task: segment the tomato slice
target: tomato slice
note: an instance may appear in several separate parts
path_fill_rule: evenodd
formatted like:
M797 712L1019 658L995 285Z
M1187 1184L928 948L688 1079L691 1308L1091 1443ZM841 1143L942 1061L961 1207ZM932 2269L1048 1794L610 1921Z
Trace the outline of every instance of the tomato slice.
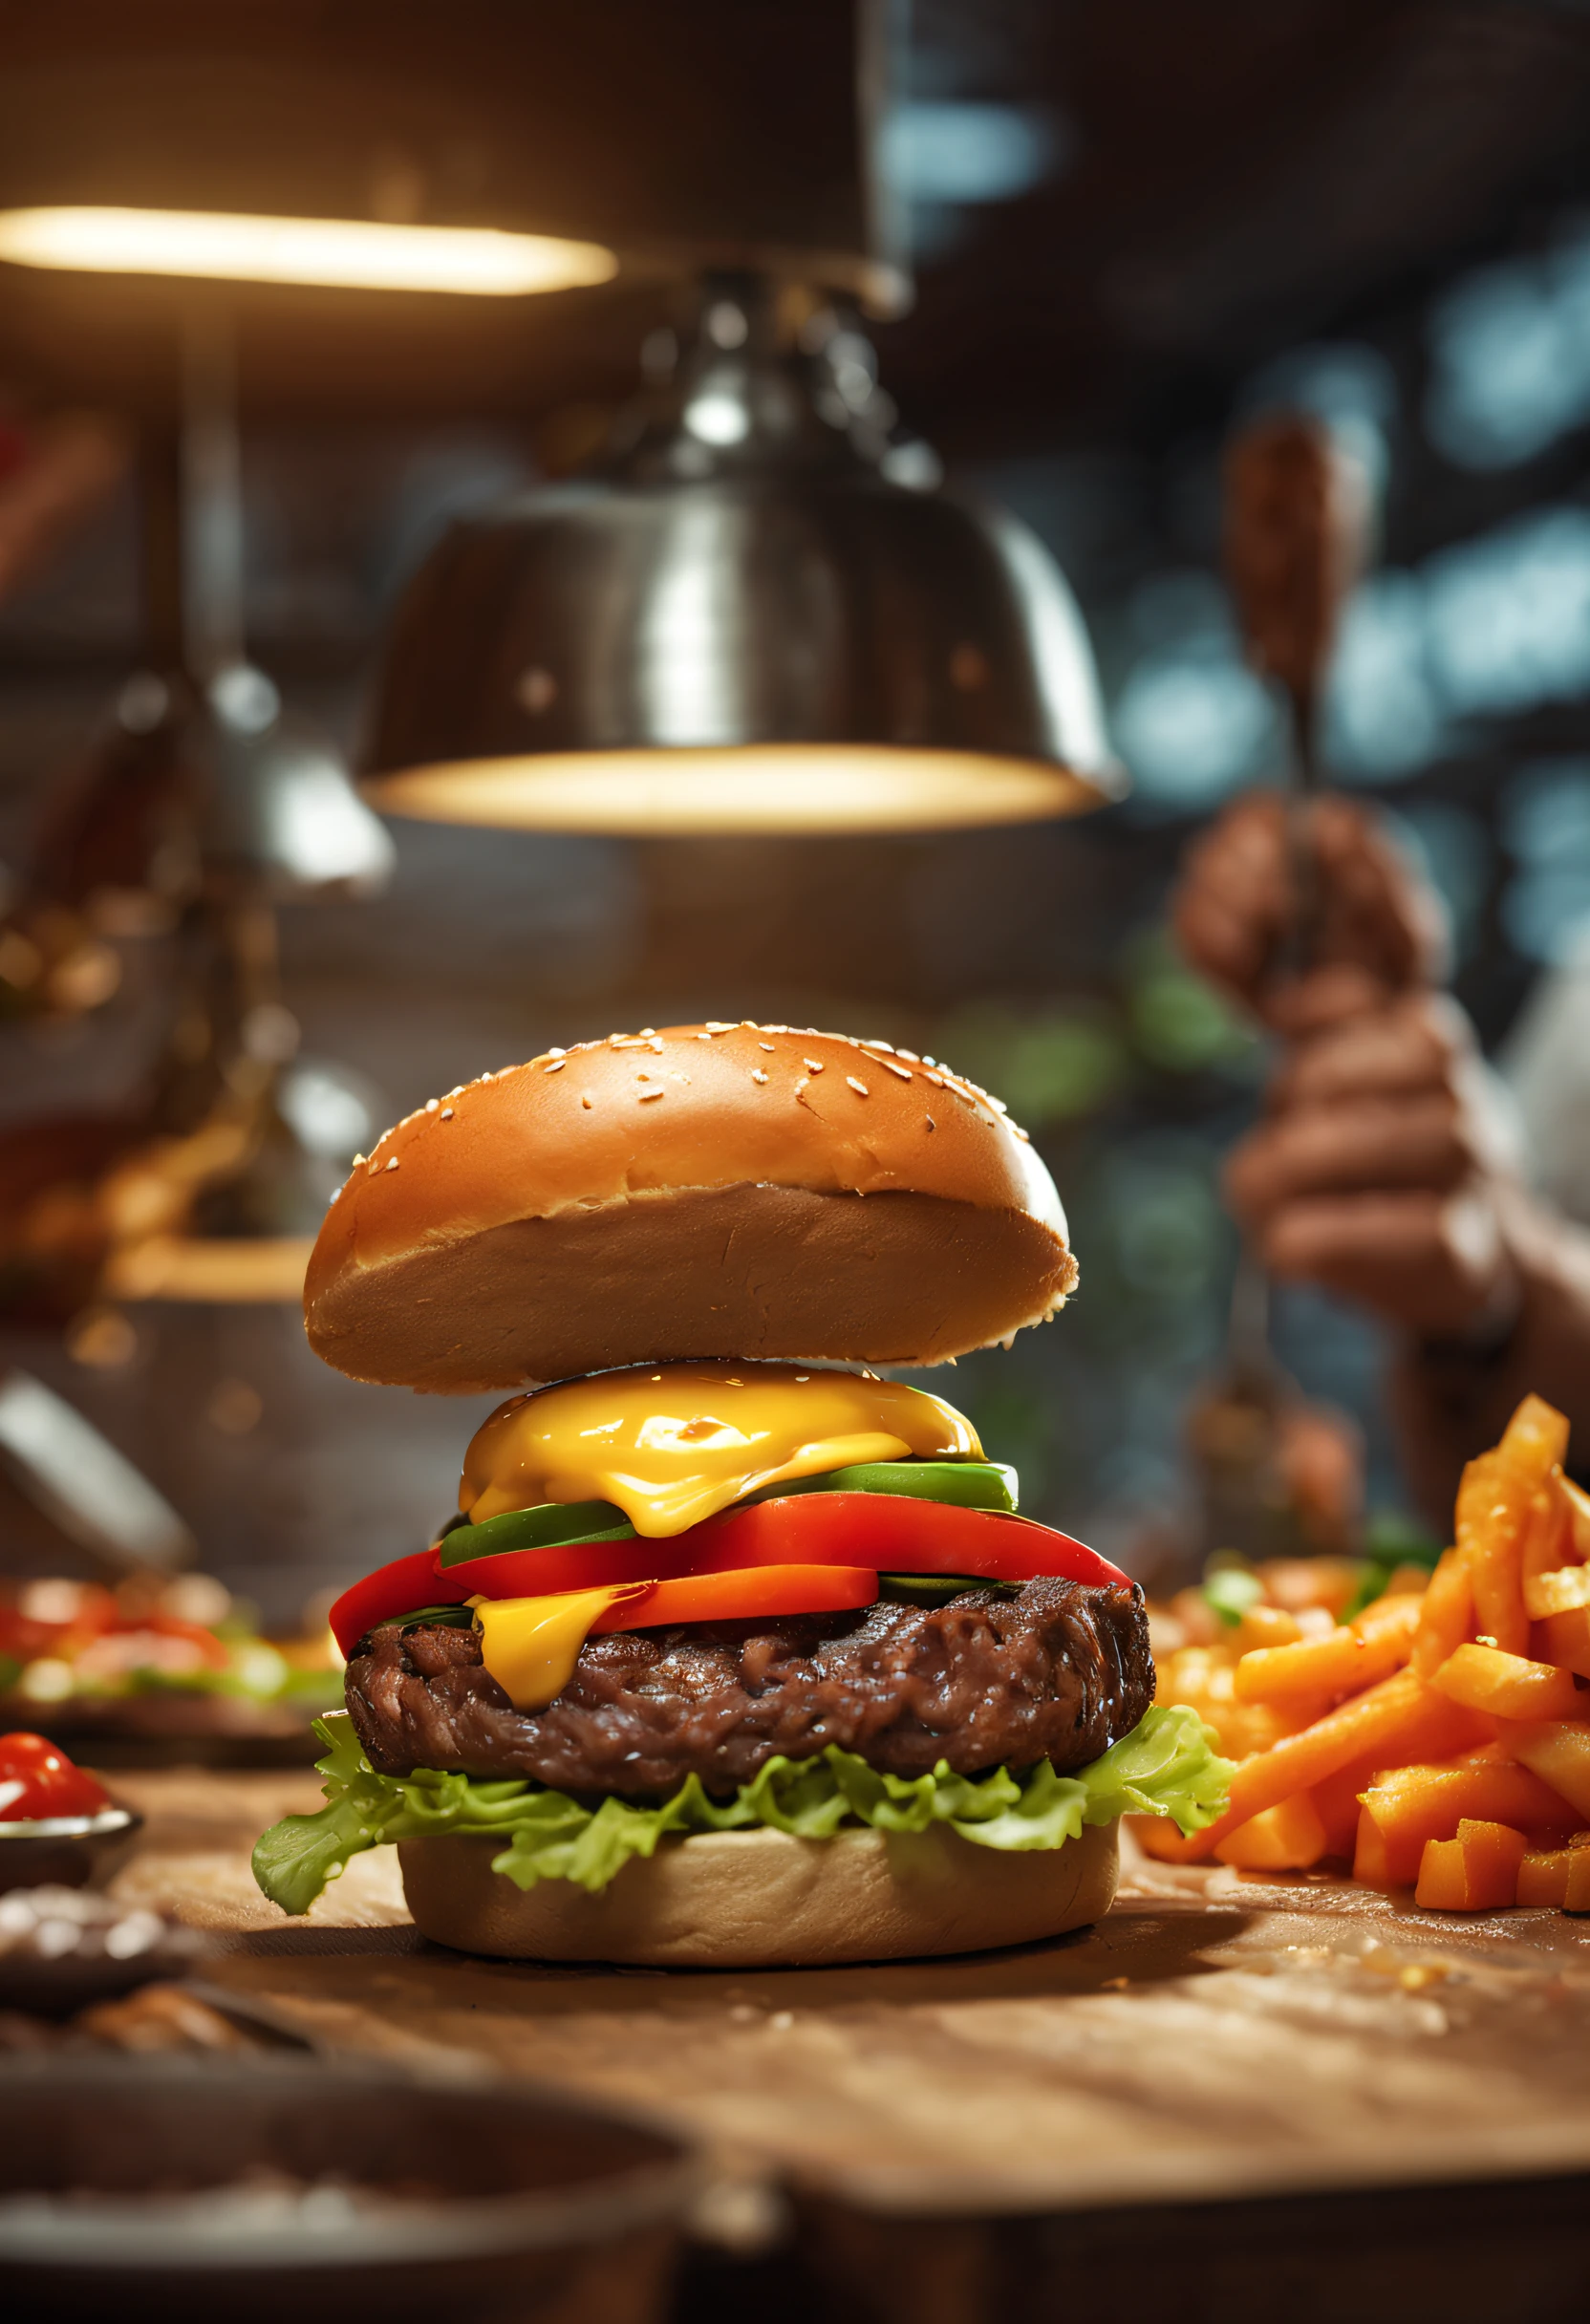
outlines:
M438 1578L447 1585L431 1595L440 1603L451 1598L532 1596L591 1586L759 1566L818 1563L928 1574L970 1575L1019 1582L1050 1575L1084 1582L1129 1586L1128 1578L1080 1541L1021 1517L936 1502L876 1495L826 1493L780 1497L729 1510L677 1536L631 1541L593 1542L495 1555L449 1566ZM426 1603L422 1595L409 1595L403 1605Z
M463 1604L482 1590L479 1581L461 1582L457 1576L465 1569L439 1570L434 1547L393 1561L352 1585L332 1606L327 1620L345 1659L369 1630L416 1607L436 1604ZM533 1594L526 1589L516 1593L493 1591L489 1595Z
M611 1583L655 1582L757 1567L813 1566L978 1577L1018 1582L1048 1575L1080 1582L1130 1587L1128 1577L1079 1541L1021 1517L894 1496L823 1493L785 1496L734 1508L675 1537L569 1544L502 1552L441 1568L435 1547L395 1561L355 1584L331 1608L331 1626L345 1656L374 1626L420 1605L463 1603L476 1595L498 1599L547 1596ZM723 1618L664 1615L660 1621Z
M641 1595L624 1600L601 1614L591 1625L591 1635L661 1626L869 1607L878 1599L878 1577L874 1569L823 1564L786 1564L742 1568L655 1581Z

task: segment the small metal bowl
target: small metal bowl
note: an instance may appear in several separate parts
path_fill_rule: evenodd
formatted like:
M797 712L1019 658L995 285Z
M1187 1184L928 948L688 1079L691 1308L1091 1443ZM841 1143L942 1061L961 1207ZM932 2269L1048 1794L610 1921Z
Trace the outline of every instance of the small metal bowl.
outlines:
M0 1821L0 1892L22 1886L102 1887L130 1849L144 1820L135 1811L114 1805L95 1815Z
M652 2324L661 2312L669 2270L698 2180L698 2166L671 2136L509 2081L409 2075L353 2060L204 2060L56 2055L0 2068L0 2312L19 2316L161 2319L161 2324L349 2324L349 2318L482 2320L602 2317L606 2324Z

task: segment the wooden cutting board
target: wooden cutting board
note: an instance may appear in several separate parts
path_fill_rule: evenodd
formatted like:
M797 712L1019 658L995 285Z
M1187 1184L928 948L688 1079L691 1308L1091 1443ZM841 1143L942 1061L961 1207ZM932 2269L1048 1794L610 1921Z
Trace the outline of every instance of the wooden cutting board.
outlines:
M465 2060L663 2115L707 2141L729 2166L883 2219L1097 2213L1112 2206L1221 2202L1460 2181L1515 2182L1590 2171L1590 1925L1551 1911L1439 1917L1317 1875L1282 1882L1128 1862L1118 1908L1092 1931L1000 1955L861 1969L712 1973L547 1968L474 1960L427 1946L408 1925L390 1850L357 1861L304 1922L290 1922L254 1892L246 1861L253 1837L279 1814L318 1804L313 1776L182 1772L118 1776L117 1789L149 1817L148 1844L118 1879L118 1894L167 1907L218 1935L215 1979L330 2048Z

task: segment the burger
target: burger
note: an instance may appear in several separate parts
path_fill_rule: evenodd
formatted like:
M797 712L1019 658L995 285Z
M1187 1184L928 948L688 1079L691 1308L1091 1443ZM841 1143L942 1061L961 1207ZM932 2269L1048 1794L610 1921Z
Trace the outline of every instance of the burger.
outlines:
M1158 1707L1141 1590L1084 1544L1018 1514L1018 1482L953 1405L875 1368L940 1365L1053 1317L1078 1277L1054 1183L1001 1103L941 1065L887 1044L777 1026L712 1022L561 1048L429 1101L362 1157L325 1218L305 1283L308 1336L318 1354L353 1378L440 1393L512 1389L467 1447L457 1515L432 1544L355 1582L331 1615L346 1661L346 1714L322 1721L327 1806L266 1833L253 1861L264 1892L300 1913L356 1851L395 1840L417 1926L443 1945L500 1956L728 1966L876 1959L975 1949L1048 1937L1099 1917L1114 1896L1117 1818L1130 1809L1201 1829L1222 1806L1224 1770L1192 1712Z

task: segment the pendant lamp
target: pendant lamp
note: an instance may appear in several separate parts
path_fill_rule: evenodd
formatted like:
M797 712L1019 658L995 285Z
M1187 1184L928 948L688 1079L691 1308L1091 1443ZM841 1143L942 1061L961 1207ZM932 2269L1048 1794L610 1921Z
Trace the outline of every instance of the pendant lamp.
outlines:
M1108 751L1090 645L1066 581L1039 539L1008 513L907 480L866 343L821 310L794 324L790 298L758 278L717 278L705 284L697 319L671 375L636 398L597 469L454 524L410 584L388 640L362 788L383 811L433 820L529 828L661 834L905 831L1019 822L1081 812L1120 795L1126 779Z

